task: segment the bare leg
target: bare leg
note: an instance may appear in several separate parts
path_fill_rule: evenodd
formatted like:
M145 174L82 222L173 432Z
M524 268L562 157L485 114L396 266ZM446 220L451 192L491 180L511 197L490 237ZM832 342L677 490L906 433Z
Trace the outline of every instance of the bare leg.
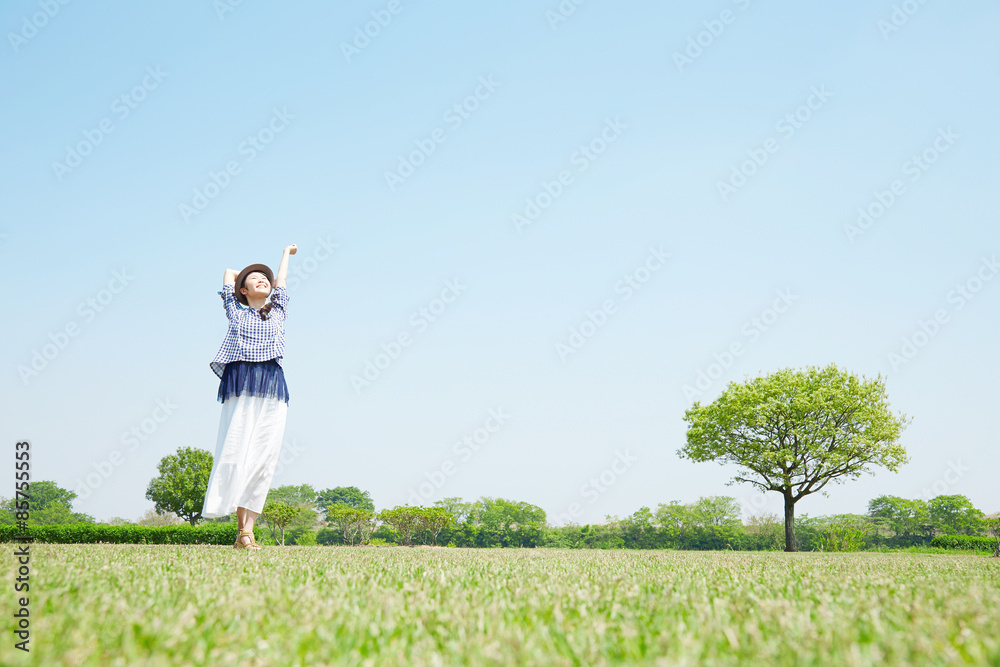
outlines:
M255 524L255 520L260 514L243 508L244 512L244 530L248 531L252 531Z
M242 507L238 507L237 512L238 524L240 533L247 532L252 533L256 518L259 516L259 513L248 510ZM252 544L251 538L244 534L239 540L250 549L260 549L259 545Z

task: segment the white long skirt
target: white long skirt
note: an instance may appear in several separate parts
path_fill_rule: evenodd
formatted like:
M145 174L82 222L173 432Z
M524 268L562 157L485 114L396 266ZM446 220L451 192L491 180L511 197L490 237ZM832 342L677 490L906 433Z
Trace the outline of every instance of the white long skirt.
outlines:
M287 412L287 403L279 398L244 395L232 396L223 403L215 455L202 512L204 518L228 516L240 506L258 514L262 511L280 454Z

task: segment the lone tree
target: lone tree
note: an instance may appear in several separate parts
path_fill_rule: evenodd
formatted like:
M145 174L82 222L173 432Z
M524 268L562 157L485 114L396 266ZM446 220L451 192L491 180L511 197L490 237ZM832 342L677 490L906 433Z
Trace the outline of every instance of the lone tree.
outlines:
M61 487L52 481L39 480L31 482L28 489L30 514L27 521L28 525L49 525L83 523L95 523L95 519L90 515L72 511L72 504L78 493ZM15 524L18 516L18 502L22 500L16 497L8 499L0 497L0 524Z
M327 513L329 508L338 504L345 504L355 508L374 512L375 507L369 492L361 490L355 486L337 487L318 492L316 498L316 503L322 512Z
M172 512L186 520L193 526L202 518L201 513L213 464L213 457L211 453L204 450L187 447L178 449L176 454L165 456L158 465L159 476L150 481L145 497L154 502L157 513Z
M909 459L898 439L909 420L903 413L895 416L890 412L882 376L873 380L861 379L832 364L824 368L812 367L799 371L787 368L740 384L732 382L714 402L704 407L697 401L685 413L684 420L689 424L685 446L676 453L681 457L699 462L716 460L721 464L734 463L742 467L730 483L747 482L764 491L779 491L784 499L785 551L796 551L794 535L794 506L801 498L821 490L832 480L856 479L863 473L875 474L869 466L882 466L894 472Z
M268 524L271 528L272 537L277 543L277 537L275 534L275 527L280 531L281 542L281 546L285 546L285 531L299 513L301 508L292 505L283 501L274 501L272 500L265 503L261 516Z

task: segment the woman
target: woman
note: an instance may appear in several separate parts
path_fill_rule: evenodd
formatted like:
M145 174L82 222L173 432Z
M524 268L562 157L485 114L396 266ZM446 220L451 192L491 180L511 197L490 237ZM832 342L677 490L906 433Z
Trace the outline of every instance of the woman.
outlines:
M210 367L220 379L218 399L223 403L215 455L201 516L208 518L227 516L236 510L239 532L234 548L259 549L254 539L253 526L264 505L280 452L287 412L288 392L281 364L284 348L284 324L288 301L286 282L288 259L297 249L295 244L285 247L276 277L264 264L251 264L238 273L231 269L225 271L221 295L229 322L227 334L217 355L210 363Z

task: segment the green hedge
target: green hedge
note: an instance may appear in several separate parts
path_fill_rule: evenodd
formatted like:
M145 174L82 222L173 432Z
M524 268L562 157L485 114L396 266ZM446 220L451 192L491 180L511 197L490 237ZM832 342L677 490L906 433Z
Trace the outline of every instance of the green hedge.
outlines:
M994 553L997 547L997 541L994 537L982 536L954 535L935 536L931 541L930 546L949 549L978 551Z
M235 523L208 523L197 526L186 525L153 527L149 526L88 524L44 525L29 526L23 531L12 525L0 525L0 542L9 542L19 535L28 534L37 542L56 543L183 544L200 544L231 545L237 540L237 527ZM260 537L259 529L255 527L255 534Z

